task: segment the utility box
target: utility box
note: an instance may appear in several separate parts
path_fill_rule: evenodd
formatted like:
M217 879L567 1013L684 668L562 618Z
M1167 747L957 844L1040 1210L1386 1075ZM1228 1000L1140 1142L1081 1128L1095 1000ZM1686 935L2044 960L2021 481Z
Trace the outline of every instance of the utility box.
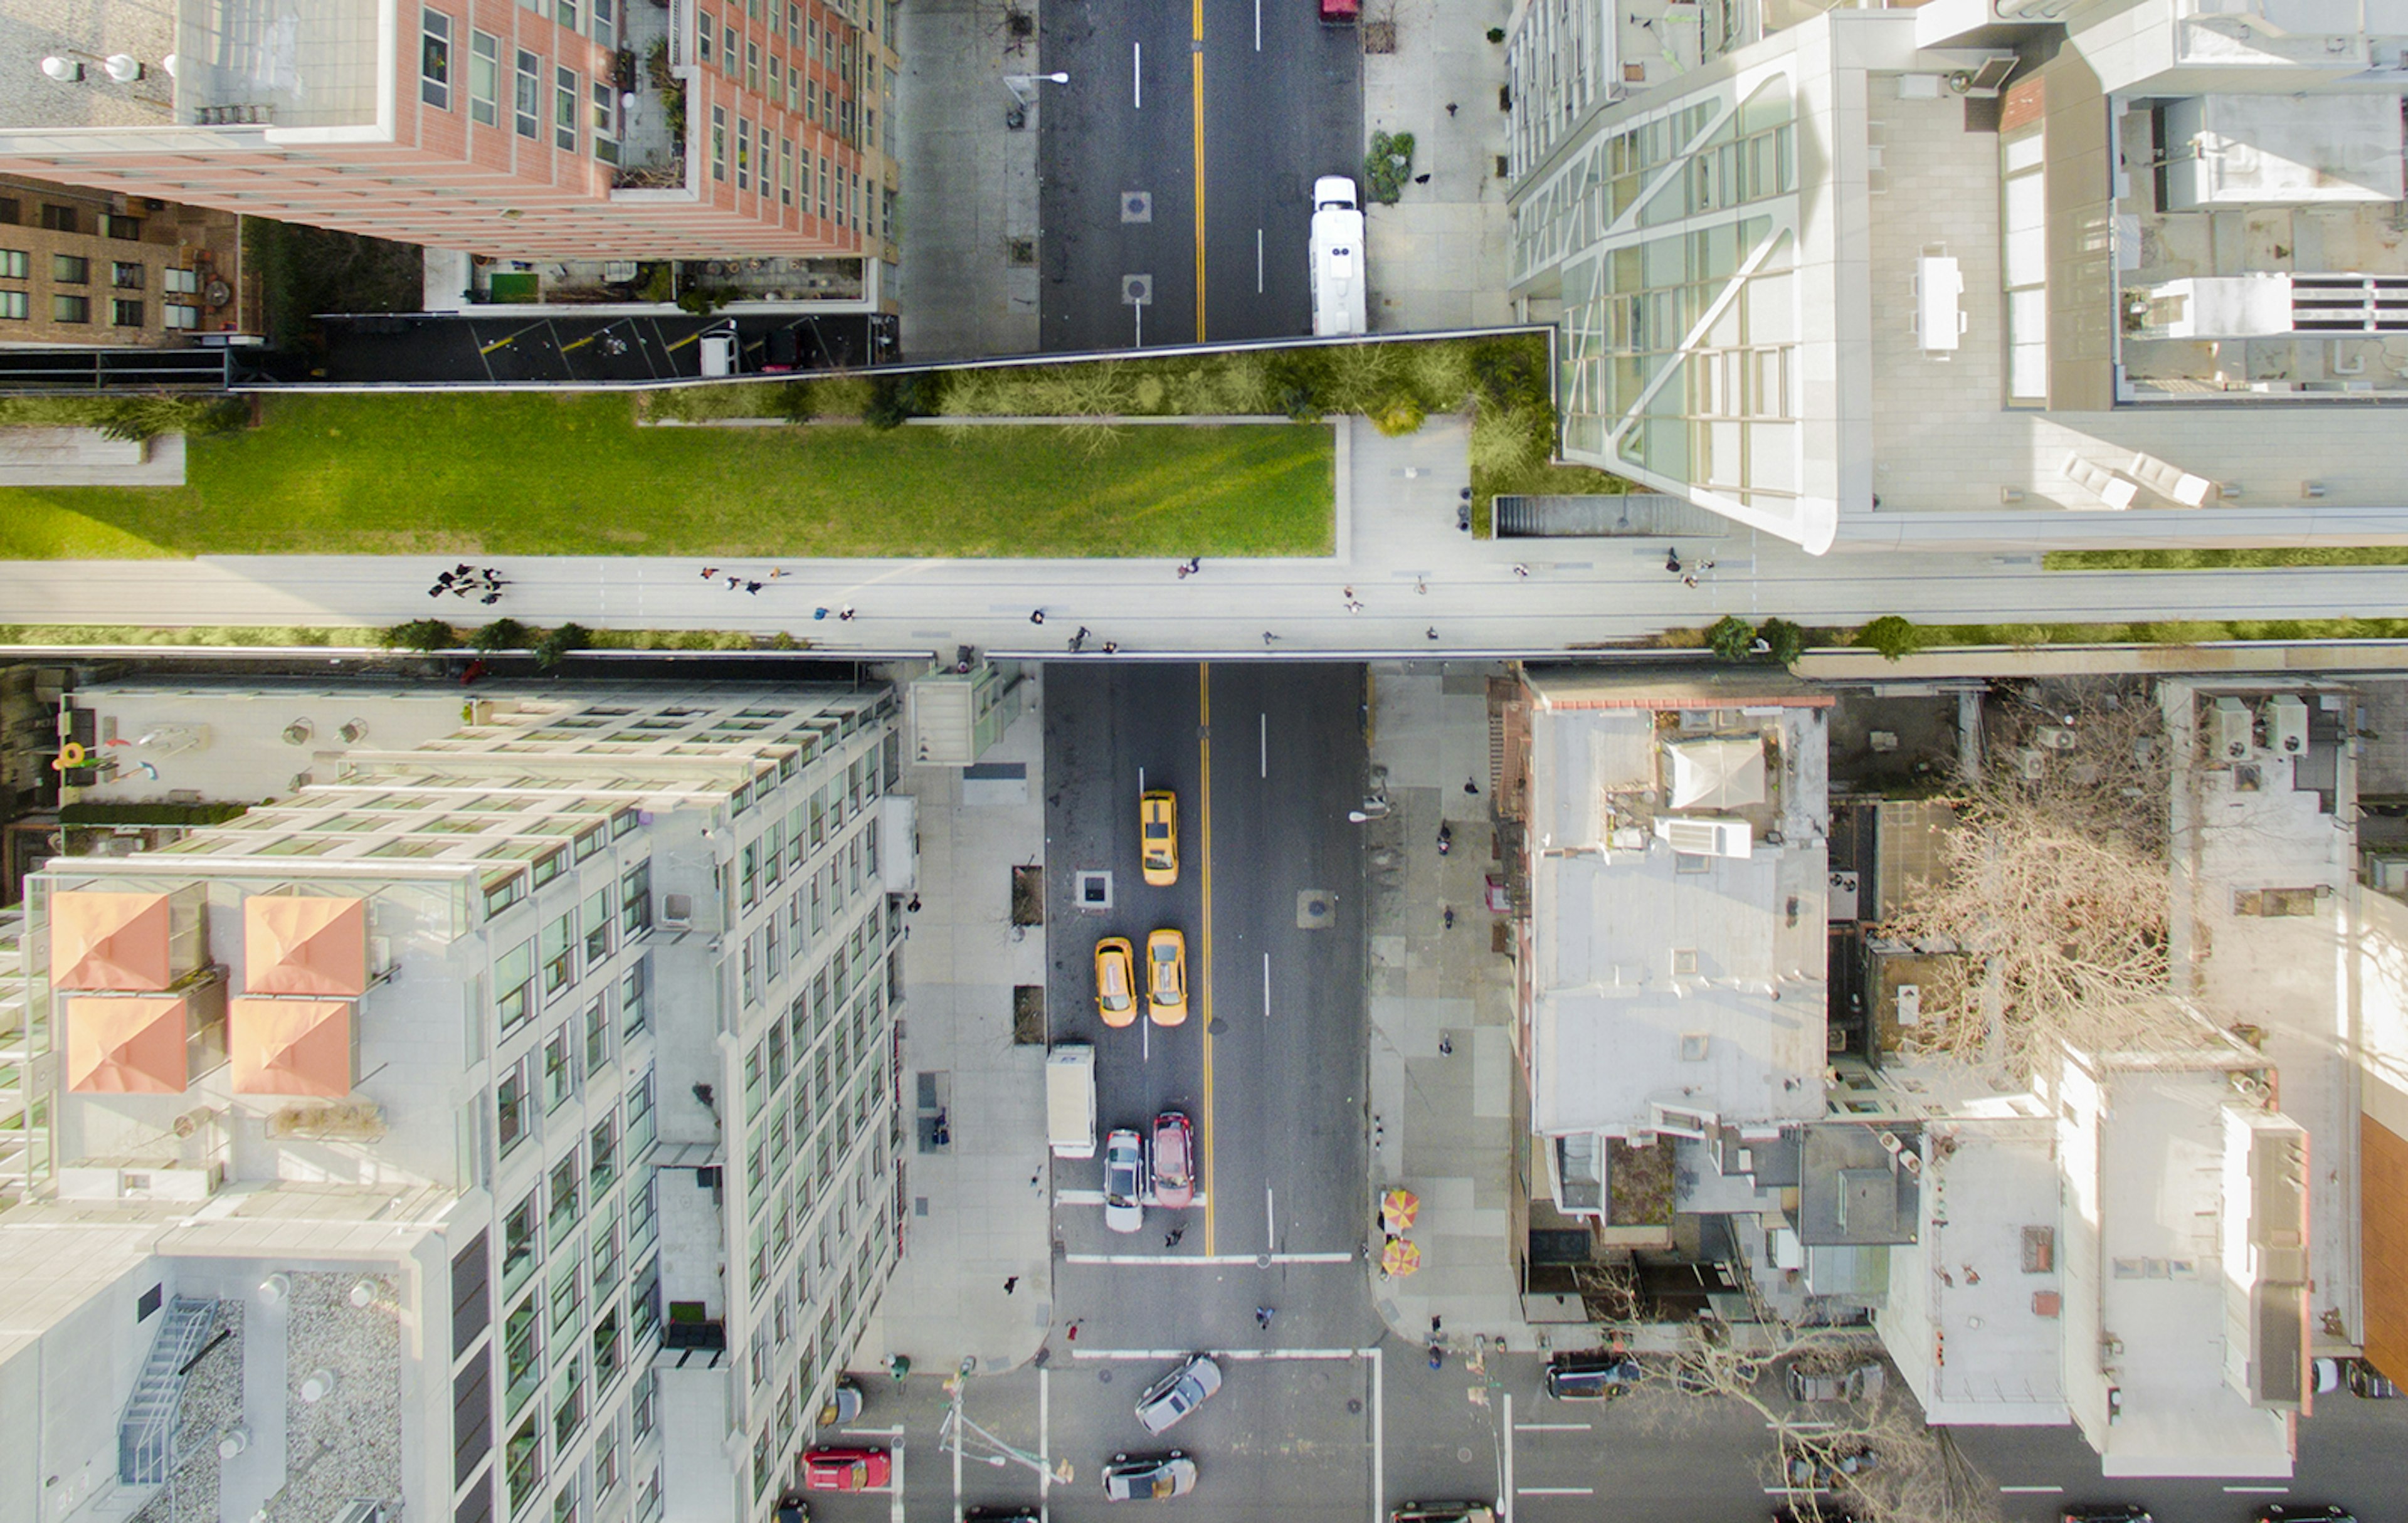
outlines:
M2263 710L2269 748L2281 755L2295 756L2304 754L2308 748L2308 711L2303 700L2296 695L2285 694L2269 698Z
M2223 697L2215 699L2211 710L2209 741L2216 757L2228 761L2245 760L2250 754L2253 737L2253 720L2250 711L2238 697Z

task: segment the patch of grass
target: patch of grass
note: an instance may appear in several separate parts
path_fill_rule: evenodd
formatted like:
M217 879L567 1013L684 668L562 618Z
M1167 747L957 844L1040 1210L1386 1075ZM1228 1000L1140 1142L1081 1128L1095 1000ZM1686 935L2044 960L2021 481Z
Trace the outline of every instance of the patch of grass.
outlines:
M2042 559L2044 570L2185 570L2326 566L2379 566L2408 565L2408 546L2320 547L2048 552Z
M378 648L384 631L369 626L212 626L162 627L144 625L0 624L0 645L132 645L175 647L217 647L221 646Z
M846 424L758 430L638 429L624 396L516 395L276 397L259 428L192 441L186 487L168 489L57 488L0 491L0 556L14 558L182 556L203 553L653 554L685 556L1323 554L1334 542L1333 443L1326 430L1263 425L1139 428L1092 453L1066 447L1060 427L987 427L959 444L932 428L880 432Z

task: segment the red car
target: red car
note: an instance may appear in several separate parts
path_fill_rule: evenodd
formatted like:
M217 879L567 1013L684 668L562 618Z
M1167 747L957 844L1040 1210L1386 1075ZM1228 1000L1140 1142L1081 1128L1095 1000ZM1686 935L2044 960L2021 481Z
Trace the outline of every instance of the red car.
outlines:
M1191 1123L1183 1114L1167 1111L1156 1117L1153 1129L1151 1172L1155 1205L1169 1209L1185 1209L1193 1204L1195 1179L1195 1148Z
M806 1487L812 1490L860 1491L884 1488L890 1484L892 1462L887 1449L864 1447L829 1447L808 1450L804 1456Z

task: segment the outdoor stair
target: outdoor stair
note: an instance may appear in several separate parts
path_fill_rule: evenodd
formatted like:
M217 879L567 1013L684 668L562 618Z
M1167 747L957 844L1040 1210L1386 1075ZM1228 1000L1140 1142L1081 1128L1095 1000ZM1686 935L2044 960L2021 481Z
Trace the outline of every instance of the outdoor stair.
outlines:
M175 1432L189 1366L200 1351L215 1321L216 1300L178 1296L171 1300L122 1416L120 1431L119 1481L125 1486L165 1484L173 1468Z

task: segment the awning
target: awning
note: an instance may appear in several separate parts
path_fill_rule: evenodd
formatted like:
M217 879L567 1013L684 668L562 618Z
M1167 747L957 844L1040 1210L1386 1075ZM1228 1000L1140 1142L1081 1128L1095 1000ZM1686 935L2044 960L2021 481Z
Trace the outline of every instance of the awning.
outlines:
M237 1094L339 1098L350 1095L353 1086L352 1004L342 1000L236 998L230 1001L232 1088Z
M175 983L171 947L171 909L167 894L129 894L75 890L58 893L50 900L51 981L59 989L162 991Z
M1393 1277L1402 1277L1415 1272L1421 1265L1422 1254L1418 1246L1402 1239L1391 1236L1385 1240L1380 1265L1383 1273Z
M67 1088L74 1093L173 1094L187 1089L187 1002L180 995L110 999L86 996L66 1000Z
M1673 765L1671 809L1729 809L1762 803L1766 798L1766 769L1763 743L1760 738L1693 740L1668 745Z
M331 995L356 998L366 990L366 901L356 898L259 895L245 901L245 990L256 994Z
M1381 1199L1381 1210L1383 1227L1387 1233L1399 1232L1411 1227L1417 1217L1420 1205L1418 1198L1409 1189L1395 1187L1384 1191Z

